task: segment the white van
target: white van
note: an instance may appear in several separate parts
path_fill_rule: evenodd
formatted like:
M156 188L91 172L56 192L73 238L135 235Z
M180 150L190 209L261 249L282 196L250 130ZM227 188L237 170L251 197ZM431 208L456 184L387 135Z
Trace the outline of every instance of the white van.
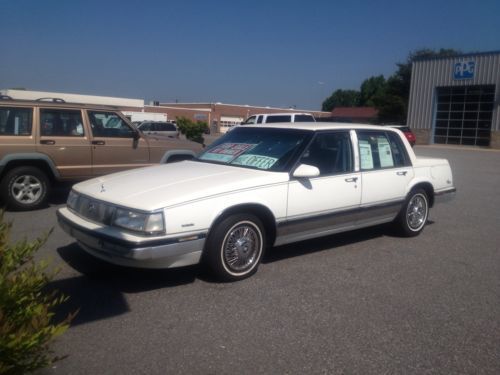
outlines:
M314 116L309 113L272 113L270 114L256 114L249 117L241 124L244 125L251 124L272 123L307 122L316 122Z

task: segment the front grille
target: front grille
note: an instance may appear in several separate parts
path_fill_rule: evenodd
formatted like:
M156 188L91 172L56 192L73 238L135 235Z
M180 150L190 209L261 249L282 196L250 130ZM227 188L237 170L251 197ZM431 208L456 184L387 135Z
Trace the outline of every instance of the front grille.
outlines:
M103 224L110 225L115 211L115 207L111 206L99 201L80 195L77 200L72 210L80 216L95 222Z

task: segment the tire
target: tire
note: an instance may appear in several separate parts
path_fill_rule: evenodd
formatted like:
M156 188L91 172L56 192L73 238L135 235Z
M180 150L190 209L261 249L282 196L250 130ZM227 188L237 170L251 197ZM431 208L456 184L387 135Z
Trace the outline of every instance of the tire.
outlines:
M396 219L396 222L402 234L407 237L413 237L419 235L423 230L427 221L429 213L429 200L426 192L422 189L415 189L410 192L401 211Z
M266 238L262 223L258 217L250 214L236 214L229 216L218 222L212 232L208 237L204 255L204 263L217 278L223 281L236 281L244 279L254 274L257 270L265 250Z
M46 174L36 167L22 166L13 169L6 173L0 184L0 193L8 207L14 210L24 211L37 209L45 206L50 192L50 181Z

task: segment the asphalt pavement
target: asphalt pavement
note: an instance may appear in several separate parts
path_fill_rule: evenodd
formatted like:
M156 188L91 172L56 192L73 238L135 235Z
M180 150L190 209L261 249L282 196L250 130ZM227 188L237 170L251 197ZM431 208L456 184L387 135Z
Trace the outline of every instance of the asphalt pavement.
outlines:
M32 237L53 227L54 231L38 254L38 258L49 258L61 270L51 285L71 297L61 312L79 310L71 328L52 345L57 354L69 356L41 374L383 374L500 374L500 152L465 148L417 146L416 154L450 159L458 192L455 201L432 208L429 222L423 233L415 238L400 238L387 226L381 226L275 248L268 252L256 275L238 283L219 283L206 276L198 266L169 270L139 270L108 265L87 255L56 224L55 210L65 202L68 186L59 187L53 195L49 208L27 213L6 212L6 218L14 221L13 238Z

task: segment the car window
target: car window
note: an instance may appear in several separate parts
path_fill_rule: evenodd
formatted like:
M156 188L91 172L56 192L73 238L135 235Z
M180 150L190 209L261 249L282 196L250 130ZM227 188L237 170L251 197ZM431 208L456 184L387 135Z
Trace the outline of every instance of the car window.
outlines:
M142 131L150 131L151 129L151 123L142 123L139 128Z
M267 116L266 123L276 123L287 122L291 122L291 116L289 115L274 115L270 116Z
M328 175L346 173L353 171L352 151L349 131L339 131L330 133L321 133L317 134L301 158L300 163L311 165L317 167L320 171L320 175Z
M109 137L126 138L130 138L134 136L134 132L132 128L119 116L115 112L93 111L89 111L88 113L93 135L96 137Z
M177 131L177 129L175 125L171 123L162 123L162 130L165 131Z
M9 135L22 136L31 135L32 127L32 108L4 107L0 107L0 135Z
M234 166L277 171L281 171L291 164L292 159L297 157L301 149L307 144L313 133L301 130L263 129L244 127L238 127L233 130L210 145L198 158L198 160L223 164L229 164Z
M40 111L40 134L43 136L54 136L77 137L84 137L84 132L81 111L77 110L69 110L47 109L42 108Z
M361 170L370 170L397 167L408 165L409 161L405 156L405 152L399 139L394 137L400 137L390 132L368 131L358 131L358 140L360 159L360 164Z
M257 123L260 124L263 122L263 117L265 117L261 115L257 117Z
M411 161L404 145L402 142L400 136L392 132L386 132L389 139L395 166L398 167L407 166L411 165Z
M254 116L252 116L248 118L244 123L245 124L252 124L256 123L256 117Z
M309 115L295 115L295 122L315 122L314 117Z

